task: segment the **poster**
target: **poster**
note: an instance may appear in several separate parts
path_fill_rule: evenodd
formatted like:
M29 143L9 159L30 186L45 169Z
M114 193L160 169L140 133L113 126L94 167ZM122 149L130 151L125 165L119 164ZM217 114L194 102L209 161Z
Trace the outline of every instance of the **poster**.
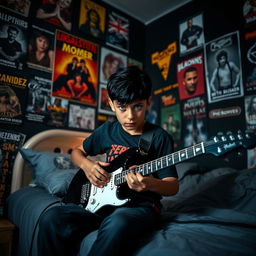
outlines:
M0 5L8 10L12 11L23 16L28 17L30 7L31 3L31 1L29 0L9 0L3 1L4 0L0 1Z
M256 95L249 95L244 97L245 109L246 125L246 129L249 130L256 130Z
M203 54L200 54L196 56L185 60L177 64L177 78L179 86L179 96L181 100L198 96L205 93L204 69L203 56Z
M92 36L103 40L105 35L105 27L106 13L106 9L102 6L96 3L89 0L82 0L81 2L80 11L79 26L79 30L84 33L90 34Z
M6 200L9 195L11 190L12 172L14 160L18 151L19 148L21 148L25 140L25 136L24 134L8 130L0 129L0 184L0 216L3 216L4 208Z
M55 46L55 56L53 78L52 96L95 106L96 104L96 100L98 81L98 45L89 41L79 38L58 30L56 31Z
M101 83L100 85L99 92L99 96L98 111L99 113L103 113L111 115L112 115L116 114L111 110L108 100L108 95L107 88L106 84Z
M121 15L116 13L117 12L110 11L108 15L107 30L106 43L111 46L125 52L128 52L129 48L129 19L128 19Z
M25 106L27 98L28 79L21 75L15 75L8 73L2 73L0 70L0 123L19 125L23 123L24 116L25 112Z
M244 95L243 88L242 73L240 51L239 33L236 31L218 38L205 44L205 65L206 79L208 98L209 103L240 97Z
M21 70L23 70L26 59L27 51L27 34L28 22L24 20L0 11L0 66L7 68L11 68Z
M243 15L245 22L246 26L250 26L256 22L256 2L253 0L244 0L243 9Z

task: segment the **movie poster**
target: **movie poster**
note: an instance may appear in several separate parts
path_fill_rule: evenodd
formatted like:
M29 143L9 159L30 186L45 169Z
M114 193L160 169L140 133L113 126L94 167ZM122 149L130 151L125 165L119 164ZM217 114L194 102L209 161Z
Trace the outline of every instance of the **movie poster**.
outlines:
M203 21L203 14L198 14L200 15L193 16L188 18L180 23L179 28L180 51L180 55L184 55L197 49L203 46L205 39L204 40Z
M207 140L207 129L206 125L207 121L206 100L204 96L199 96L197 97L185 100L182 103L182 110L183 118L182 116L183 123L182 127L183 133L183 145L184 147L188 147L193 145Z
M246 126L247 130L256 130L256 95L249 95L244 97L245 104L245 108Z
M1 98L0 107L0 123L12 124L19 125L23 123L27 93L28 79L23 76L19 75L15 75L7 73L2 73L1 71L0 76L0 100Z
M256 22L256 4L255 0L244 0L243 9L243 15L245 22L246 26L250 26Z
M79 104L75 104L71 103L69 106L69 117L68 126L71 128L75 128L83 130L87 130L91 131L95 129L95 124L96 112L95 108L94 108Z
M105 34L105 27L106 13L106 9L102 6L96 3L89 0L81 0L80 13L79 25L79 29L81 32L89 34L96 38L102 39L103 41Z
M240 97L244 95L243 88L242 73L240 51L239 35L238 31L225 35L205 44L205 65L206 79L208 98L209 103Z
M256 92L256 30L254 30L254 31L246 33L245 36L245 42L244 40L245 48L245 54L246 52L245 60L245 64L244 62L245 68L244 67L245 88L246 92Z
M36 1L37 7L36 6L35 16L37 19L45 21L45 22L53 25L61 29L64 29L68 31L71 31L72 25L72 0L65 1L61 0L62 1L42 0L38 0L40 1Z
M23 70L26 59L27 51L27 32L28 22L3 12L2 13L0 9L0 66L7 68L12 68L20 70Z
M117 52L104 47L101 47L101 51L100 70L100 82L105 83L107 83L108 79L109 79L110 75L118 71L119 68L123 68L127 66L127 56L124 55Z
M200 54L196 56L185 60L177 64L177 76L179 87L179 96L181 100L198 96L205 93L204 69L203 56L203 54Z
M100 113L104 113L109 115L113 115L116 114L112 111L108 101L108 95L107 88L106 84L102 84L101 82L99 90L99 94L98 111Z
M29 0L1 0L0 2L0 6L1 6L7 9L8 10L12 11L23 16L28 17L31 1Z
M55 58L53 76L52 96L66 99L95 106L96 104L96 100L98 80L98 56L99 52L98 45L93 43L58 30L56 31L55 46Z
M107 30L106 43L111 46L125 52L128 52L129 48L129 19L125 18L125 17L120 15L113 11L110 11L108 15Z
M24 134L13 131L0 129L0 216L3 216L4 209L7 197L9 196L11 189L12 174L13 164L17 153L19 148L21 148L25 140L25 136Z
M33 68L31 69L41 70L49 72L51 72L53 68L54 60L54 32L52 32L46 29L39 27L33 24L29 34L30 36L28 47L28 52L27 63L28 67Z

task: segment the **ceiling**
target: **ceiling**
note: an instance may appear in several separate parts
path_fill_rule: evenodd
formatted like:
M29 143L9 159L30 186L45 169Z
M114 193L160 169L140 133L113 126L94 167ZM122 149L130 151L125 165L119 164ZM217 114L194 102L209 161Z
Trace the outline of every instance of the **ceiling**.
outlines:
M132 17L135 18L140 21L146 25L153 21L170 12L174 10L191 1L193 0L103 0L103 2L105 2L110 5L122 11Z

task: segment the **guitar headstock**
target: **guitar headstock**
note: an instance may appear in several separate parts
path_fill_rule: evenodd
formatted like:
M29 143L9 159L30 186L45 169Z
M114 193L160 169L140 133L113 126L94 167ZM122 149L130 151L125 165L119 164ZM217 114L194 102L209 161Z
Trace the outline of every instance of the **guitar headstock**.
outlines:
M217 156L222 155L236 148L241 147L248 149L252 148L256 146L256 136L254 133L250 132L245 132L239 131L237 132L227 132L226 134L222 133L218 133L217 135L212 137L211 140L205 143L206 147L205 148L207 153L209 153L213 154Z

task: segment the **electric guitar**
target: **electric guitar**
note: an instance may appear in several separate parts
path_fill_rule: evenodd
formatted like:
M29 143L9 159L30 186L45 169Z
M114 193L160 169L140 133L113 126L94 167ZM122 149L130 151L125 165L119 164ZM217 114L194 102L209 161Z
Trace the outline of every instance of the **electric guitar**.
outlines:
M120 206L128 202L129 198L124 191L126 191L128 187L126 183L125 175L132 171L141 173L144 176L151 174L160 170L160 169L175 165L184 161L206 153L210 153L217 156L222 155L238 147L251 148L256 145L256 136L251 133L243 133L239 131L235 134L230 132L226 134L219 134L213 137L208 142L202 142L154 160L146 162L148 156L141 154L138 148L130 148L115 159L111 163L106 169L110 174L110 180L102 189L91 184L84 173L82 169L78 171L71 182L67 193L63 201L79 204L87 210L93 213L96 212L105 206ZM134 170L128 170L131 165L138 165ZM126 185L126 189L122 189L124 184Z

